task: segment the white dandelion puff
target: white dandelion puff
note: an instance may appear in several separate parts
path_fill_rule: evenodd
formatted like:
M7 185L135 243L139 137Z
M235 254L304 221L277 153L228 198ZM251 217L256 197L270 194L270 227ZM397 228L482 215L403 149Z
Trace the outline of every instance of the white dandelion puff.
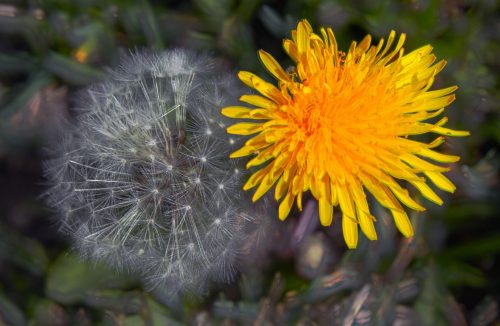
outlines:
M45 172L51 186L46 194L48 203L57 210L62 231L72 238L76 249L89 258L103 260L116 267L139 273L151 288L161 287L169 291L197 291L205 288L210 280L225 281L231 280L237 269L237 260L247 236L246 224L251 222L251 214L242 212L241 175L244 170L228 159L230 153L241 144L226 135L227 120L219 114L220 108L236 101L239 92L231 84L231 77L215 74L215 67L209 58L182 50L164 52L137 52L124 59L119 67L111 71L108 80L85 91L80 98L76 122L65 130L64 141L54 146L53 158L45 163Z

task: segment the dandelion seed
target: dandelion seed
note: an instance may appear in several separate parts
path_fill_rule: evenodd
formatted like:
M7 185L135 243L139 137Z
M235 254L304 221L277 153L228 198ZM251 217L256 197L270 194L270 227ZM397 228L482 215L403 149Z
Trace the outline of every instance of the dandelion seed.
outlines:
M443 175L449 168L429 162L450 163L458 161L459 157L438 152L434 149L445 141L443 136L468 136L468 131L457 131L444 127L447 121L445 117L434 123L426 121L440 115L455 98L455 86L430 91L435 77L445 66L445 61L437 62L431 46L427 45L404 55L405 33L396 41L396 34L393 30L386 41L382 40L373 46L369 34L360 43L353 42L346 53L339 51L331 28L323 29L316 35L307 21L303 20L292 33L292 39L285 39L282 46L296 64L296 69L285 71L273 57L263 50L258 53L265 68L279 81L276 86L249 72L241 71L238 76L245 85L257 91L261 95L243 95L240 100L252 106L228 106L221 111L228 117L255 121L237 123L227 128L228 133L252 137L240 148L231 154L232 159L253 155L246 168L258 167L242 188L246 190L257 187L252 198L256 201L275 185L275 200L281 200L278 217L283 221L288 215L295 201L301 210L303 193L309 191L318 200L320 223L326 227L332 223L334 207L341 206L344 239L349 248L355 248L358 240L358 225L367 238L375 240L377 236L366 197L366 191L372 194L379 203L391 211L397 227L405 237L411 237L414 231L402 204L419 212L425 208L415 201L397 180L408 182L430 201L440 205L443 200L427 185L427 179L444 191L453 192L456 187ZM441 135L429 143L416 140L411 137L428 133Z

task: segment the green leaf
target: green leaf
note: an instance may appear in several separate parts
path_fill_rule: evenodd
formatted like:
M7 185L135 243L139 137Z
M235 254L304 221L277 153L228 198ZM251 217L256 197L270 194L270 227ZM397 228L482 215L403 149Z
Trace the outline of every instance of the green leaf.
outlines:
M63 307L52 301L47 299L41 299L43 300L37 301L33 309L32 315L30 319L30 325L67 325L69 321L69 317L67 313Z
M267 29L271 33L278 38L283 38L287 37L290 32L290 27L286 21L280 15L277 11L267 5L263 5L259 12L259 17L262 22Z
M2 97L0 105L1 109L0 114L0 118L5 119L14 114L28 102L32 98L35 93L52 82L50 75L43 71L37 73L33 73L29 79L26 83L12 88L5 94Z
M62 55L51 51L44 59L43 64L48 71L60 78L67 83L78 86L84 86L100 79L103 77L103 73L99 70L78 62L74 59Z
M38 60L25 52L15 52L8 55L0 52L0 74L3 76L9 76L23 74L28 74L32 72L35 68L35 62Z
M151 8L149 1L142 0L135 3L133 5L122 8L122 14L118 17L126 30L128 37L132 39L132 43L139 44L145 42L151 47L158 48L160 49L165 47L158 23L157 17L159 8Z
M170 316L170 312L165 307L154 300L148 297L147 302L149 308L148 312L149 316L148 320L151 321L151 325L167 325L178 326L183 325L176 321Z
M346 291L350 291L359 287L362 281L361 277L358 272L346 269L340 269L335 272L325 276L320 277L313 281L309 289L299 294L290 301L293 306L302 306L302 304L319 302L333 296L338 295L342 292Z
M130 316L123 319L122 320L120 323L120 325L127 326L132 326L145 325L145 322L143 318L139 315L133 315L135 316Z
M2 324L2 321L9 325L17 326L18 325L26 325L26 319L22 311L12 302L0 292L0 324Z
M465 285L475 287L480 287L485 284L486 280L481 270L471 265L465 263L461 261L452 259L441 259L437 261L443 278L447 285L454 286L461 286Z
M230 15L234 0L194 0L193 3L200 12L203 19L206 23L207 27L213 32L218 32L223 24Z
M234 302L227 300L223 298L218 300L214 303L213 310L214 315L219 317L233 319L240 321L247 321L245 322L253 321L257 318L259 311L259 304L251 302L239 301L236 305Z
M94 293L99 290L112 289L120 289L130 285L133 280L129 277L118 273L108 268L100 263L90 263L82 260L73 254L61 254L49 269L46 286L46 292L47 296L63 304L72 304L83 301Z
M89 306L101 309L110 310L125 314L133 314L140 313L144 304L142 296L140 292L126 292L118 290L100 290L98 291L93 291L84 295L82 301Z
M474 223L477 223L478 220L483 220L496 215L497 207L492 203L474 201L476 202L465 203L461 204L459 203L455 205L449 207L443 216L447 224L453 226L459 227L470 220L470 216L474 216Z
M462 244L457 245L443 251L441 255L446 257L461 258L472 258L479 257L490 254L495 254L500 252L500 238L499 234L494 234L489 236L483 237L482 239L478 239Z
M24 237L13 230L4 226L0 225L0 262L11 262L15 265L29 271L31 274L40 275L44 273L48 266L49 260L45 251L45 249L37 240Z
M443 281L439 278L438 269L433 261L427 261L423 272L424 274L422 288L421 292L415 304L415 308L421 320L421 325L427 325L444 326L448 324L443 313L443 310L446 305L447 297L447 292L443 285Z
M244 22L248 23L251 19L257 7L259 7L261 0L241 0L236 10L236 13L239 18Z
M46 50L48 46L48 41L43 29L45 23L36 19L31 15L28 14L11 17L0 15L0 35L10 35L23 38L30 47L32 51L41 56Z

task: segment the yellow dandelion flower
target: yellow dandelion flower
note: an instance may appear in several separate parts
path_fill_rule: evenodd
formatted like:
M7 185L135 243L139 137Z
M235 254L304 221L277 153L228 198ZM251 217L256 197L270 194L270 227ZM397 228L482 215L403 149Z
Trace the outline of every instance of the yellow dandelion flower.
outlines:
M249 178L244 186L245 190L257 187L252 200L257 200L275 185L275 199L280 200L279 219L285 220L295 201L301 210L303 193L309 191L319 201L319 217L322 225L329 226L332 222L334 207L340 206L342 213L342 225L345 242L349 248L355 248L358 240L358 225L368 239L375 240L377 236L365 192L369 191L380 204L391 211L397 227L405 237L413 236L412 226L402 204L414 210L423 211L423 207L413 199L397 180L406 181L417 189L428 200L441 205L443 200L426 184L428 179L443 191L454 192L455 186L442 174L450 169L430 162L449 163L458 161L459 157L440 153L434 149L445 141L441 135L429 144L412 139L408 136L430 133L447 136L468 136L468 131L457 131L445 127L446 116L434 123L424 121L439 116L455 98L456 86L430 91L435 76L445 65L445 61L437 62L431 46L427 45L407 54L403 51L404 33L396 43L396 34L393 30L385 43L383 39L376 45L371 45L371 36L366 36L359 44L353 41L347 53L339 51L331 28L323 29L316 35L307 21L303 19L292 33L292 39L285 39L282 46L297 65L293 72L285 71L271 55L260 49L259 55L264 67L279 81L276 86L249 72L241 71L238 76L244 84L260 93L260 95L244 95L239 99L253 107L233 106L224 108L222 112L225 116L246 120L228 127L227 133L241 135L254 135L238 150L231 154L233 158L253 155L246 168L259 167Z

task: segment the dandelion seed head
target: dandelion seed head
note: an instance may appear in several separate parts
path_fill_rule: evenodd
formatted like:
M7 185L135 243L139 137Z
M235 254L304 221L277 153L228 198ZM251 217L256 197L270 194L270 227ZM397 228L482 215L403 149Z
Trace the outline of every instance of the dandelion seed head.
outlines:
M58 211L58 220L62 231L72 238L74 246L84 257L106 261L115 268L130 270L140 275L150 288L161 288L168 292L185 291L203 291L211 280L229 280L234 274L240 246L245 236L242 225L249 221L242 218L240 183L230 172L234 170L235 163L227 159L230 153L225 128L229 120L219 114L220 108L236 100L240 90L230 86L235 83L229 75L215 74L212 59L182 50L163 52L135 52L123 59L121 65L109 71L108 80L91 87L81 94L78 103L76 121L67 127L61 141L54 145L54 150L44 167L46 176L51 186L46 194L47 202Z

